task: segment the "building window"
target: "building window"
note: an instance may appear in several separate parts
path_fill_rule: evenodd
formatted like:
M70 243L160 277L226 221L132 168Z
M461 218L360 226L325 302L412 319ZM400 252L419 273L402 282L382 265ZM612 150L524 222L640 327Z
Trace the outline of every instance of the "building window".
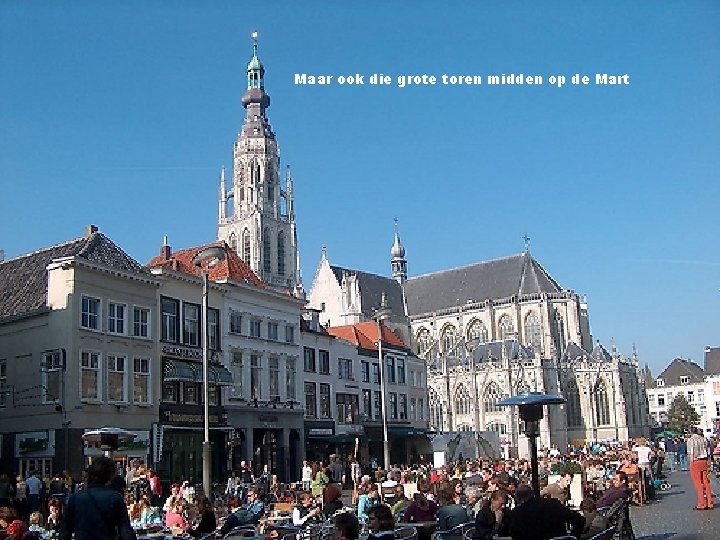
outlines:
M688 391L687 394L687 399L688 403L694 403L694 391Z
M6 407L7 405L7 359L0 359L0 407ZM44 402L48 402L47 400L47 396L45 396Z
M449 354L455 352L455 349L457 341L457 332L454 326L450 325L446 325L442 330L441 335L441 349L444 354Z
M660 378L659 377L656 381L656 386L659 387L664 387L664 379Z
M361 370L362 382L370 382L370 363L367 361L361 361Z
M182 383L183 395L183 400L185 404L198 404L198 389L197 384L188 382L184 382L186 383Z
M252 354L250 358L250 366L251 370L250 377L250 387L251 399L261 399L261 357L258 355Z
M133 306L133 337L149 338L151 337L150 328L150 309L136 306Z
M161 297L162 329L161 340L176 343L178 342L179 332L179 301L171 298Z
M278 233L277 244L277 256L278 276L285 276L285 243L284 234L282 231Z
M277 341L278 339L278 323L276 322L268 322L268 339L270 340Z
M162 389L162 401L169 403L177 403L178 399L178 385L179 383L171 381L164 381Z
M566 346L566 338L564 321L562 316L556 310L553 319L553 335L557 349L557 353L560 357L564 354Z
M407 395L403 394L399 394L399 420L407 420Z
M116 402L126 402L126 357L109 354L107 357L107 401L111 403Z
M698 391L697 402L701 404L704 403L704 390L700 389Z
M279 401L280 397L279 388L279 362L277 358L271 358L268 360L269 378L269 393L271 401Z
M96 330L100 330L99 324L100 316L101 302L99 298L92 297L83 295L81 302L81 327L87 329Z
M665 396L661 394L660 393L657 397L657 403L658 407L664 407L665 405Z
M286 396L288 400L296 400L296 357L288 357L286 360Z
M487 387L485 391L484 398L484 408L485 412L499 412L504 409L496 403L501 399L502 395L498 386L496 383L490 383Z
M429 425L437 431L443 431L444 425L444 413L442 403L437 393L433 388L428 388L429 406ZM418 409L422 417L421 404L421 400L418 401Z
M380 376L379 363L373 363L372 366L372 382L375 384L380 384Z
M367 389L362 389L363 407L363 415L365 420L369 420L372 419L372 397L371 390Z
M339 379L350 380L354 380L352 365L352 360L350 359L338 358L338 369Z
M472 352L479 344L488 342L488 333L484 323L479 320L473 320L470 324L467 331L467 349Z
M596 426L610 425L610 410L607 390L603 381L600 381L596 388L593 396L595 408L595 414Z
M230 333L241 334L242 332L242 315L239 311L230 310Z
M416 420L417 418L417 400L414 396L410 398L410 402L409 419L412 420Z
M134 358L133 363L133 402L137 404L150 404L150 360L147 358Z
M542 329L540 320L535 313L529 313L525 320L525 338L526 344L530 345L536 353L540 353L542 349Z
M250 320L250 336L256 338L260 338L261 336L261 321L262 320L254 318Z
M418 420L424 420L424 399L422 398L418 398L418 410L417 408L418 414Z
M330 358L329 351L325 350L318 350L319 360L319 373L324 374L330 374Z
M43 403L60 403L62 368L63 370L61 353L58 349L54 351L43 353L42 363L43 375ZM4 359L2 366L5 366ZM1 397L4 399L4 393Z
M320 398L319 408L320 418L331 418L330 393L330 385L325 383L319 383L319 400Z
M309 372L316 372L315 349L307 347L304 347L304 371Z
M393 392L389 392L390 412L390 419L395 420L398 418L398 402L397 393Z
M304 382L305 398L305 416L309 418L314 418L317 416L316 405L316 384L311 382Z
M514 327L513 323L511 319L508 315L503 315L500 319L498 327L499 331L499 336L501 340L510 339L514 336Z
M86 400L100 400L100 389L101 378L100 373L100 353L95 351L81 351L81 399Z
M191 346L199 346L200 316L200 306L196 304L184 303L183 306L183 344Z
M680 376L680 383L683 384L688 384L689 382L689 376Z
M285 328L285 342L288 343L294 343L295 341L295 327L292 325L286 325Z
M396 363L397 383L404 385L406 383L405 358L398 358Z
M263 269L264 273L269 274L271 273L271 249L270 232L267 228L264 230L263 241Z
M386 376L386 380L391 383L395 384L396 382L395 362L395 358L390 356L386 356L386 368L387 372Z
M219 321L220 313L218 309L208 308L208 346L210 350L220 350L220 334Z
M231 358L231 367L233 374L233 386L232 391L233 397L238 398L242 397L243 393L243 352L239 350L233 350Z
M242 257L246 264L251 265L251 249L250 234L247 228L243 230L242 237Z
M456 414L460 415L469 414L470 412L470 396L468 391L466 387L462 384L460 384L457 389L455 395L455 406Z
M566 408L568 427L582 427L582 418L581 405L578 387L575 379L571 378L566 383L563 394L567 401Z
M429 331L425 328L421 328L417 333L415 338L416 346L416 352L419 356L423 356L429 351L433 344L432 336Z
M337 393L336 397L337 415L338 423L343 424L359 424L359 407L358 396L355 394L345 394Z
M109 333L120 334L125 334L126 325L125 321L126 313L126 305L113 302L108 302L108 313L107 330Z
M373 417L376 421L381 419L382 404L381 399L381 395L380 391L374 391L373 410Z

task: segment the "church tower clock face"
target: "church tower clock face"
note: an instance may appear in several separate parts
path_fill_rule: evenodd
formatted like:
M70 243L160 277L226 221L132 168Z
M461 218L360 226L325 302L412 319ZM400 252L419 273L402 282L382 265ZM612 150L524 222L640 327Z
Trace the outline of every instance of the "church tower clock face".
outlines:
M253 55L247 67L247 86L241 102L247 113L233 149L233 170L229 176L223 168L220 178L220 189L218 239L223 240L240 256L265 283L278 289L292 289L300 286L292 177L288 166L283 183L281 177L280 154L276 138L265 112L270 105L270 97L265 91L265 68L258 55L257 33L253 33Z

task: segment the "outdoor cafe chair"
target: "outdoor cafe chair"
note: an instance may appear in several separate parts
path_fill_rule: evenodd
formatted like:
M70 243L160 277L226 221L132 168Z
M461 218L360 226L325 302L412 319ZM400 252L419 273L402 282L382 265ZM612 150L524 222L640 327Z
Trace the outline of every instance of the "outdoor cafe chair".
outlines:
M418 534L417 528L410 526L400 526L395 529L395 536L394 534L396 540L417 540Z
M460 524L448 530L442 531L436 531L434 537L437 540L461 540L464 538L467 531L475 528L474 522L469 522Z
M603 531L599 532L586 540L608 540L612 539L616 532L615 527L609 527Z
M236 527L231 530L223 536L223 540L228 539L232 539L253 538L258 536L258 533L255 527L251 525L245 525Z

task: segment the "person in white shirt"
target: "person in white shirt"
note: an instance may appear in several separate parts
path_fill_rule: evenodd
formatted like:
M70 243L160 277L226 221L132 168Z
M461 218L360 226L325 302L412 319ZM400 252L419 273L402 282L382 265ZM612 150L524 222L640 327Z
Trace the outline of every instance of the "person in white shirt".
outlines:
M302 469L301 474L301 479L304 491L309 491L311 488L311 484L313 473L312 467L307 460L304 460Z
M638 467L642 469L647 477L648 481L652 479L652 473L650 463L650 459L652 454L652 450L647 444L646 440L643 437L633 449L633 451L637 454L638 458Z
M26 487L27 499L30 513L40 510L40 495L42 487L42 482L35 476L35 472L31 471L25 482Z

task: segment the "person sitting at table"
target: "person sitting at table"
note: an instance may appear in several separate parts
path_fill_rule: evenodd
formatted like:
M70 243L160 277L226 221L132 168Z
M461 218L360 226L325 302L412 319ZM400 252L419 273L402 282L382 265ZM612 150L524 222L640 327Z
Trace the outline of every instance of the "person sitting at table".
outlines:
M343 503L341 499L342 495L342 491L340 485L335 483L332 483L327 485L323 491L322 497L323 499L322 511L325 517L329 518L344 507Z
M329 540L357 540L360 532L360 527L358 519L352 512L342 512L335 515L333 519L333 530Z
M454 501L454 491L452 486L449 482L445 482L438 488L438 500L440 507L437 513L438 523L438 530L444 533L440 536L444 540L460 540L461 534L448 534L444 531L449 531L455 527L464 523L468 522L467 512L464 507Z
M490 497L482 506L477 513L475 520L475 528L476 532L474 538L477 540L490 540L495 536L508 536L508 522L509 512L506 507L508 496L505 490L498 489L493 492Z
M464 507L467 506L468 501L465 492L465 486L462 480L458 478L454 478L449 482L452 488L453 498L454 502Z
M589 497L583 500L580 505L580 509L585 519L585 525L582 536L583 539L587 539L602 531L606 530L609 526L608 518L598 513L596 504L593 498Z
M413 495L413 500L407 507L402 519L405 522L428 522L436 520L438 507L434 500L428 500L424 494L420 492L418 492Z
M181 487L179 483L173 483L171 486L171 494L167 498L163 506L163 511L167 513L171 507L175 503L176 499L180 497L180 489Z
M367 540L394 540L395 536L395 522L390 507L384 504L380 504L370 508L367 512L368 522L368 526L370 533Z
M165 515L165 526L169 528L175 527L184 530L188 529L188 523L185 517L185 509L186 501L180 497L175 497L170 503Z
M409 505L411 501L406 497L404 487L402 484L397 484L394 489L394 497L393 502L391 508L392 513L397 519L399 515L403 514Z
M44 525L45 525L43 513L36 511L29 516L29 520L28 522L30 531L39 533L41 535L46 532Z
M568 536L567 527L571 526L569 535L579 539L585 524L585 520L583 516L564 505L556 499L536 497L532 488L526 485L518 486L515 496L516 506L510 514L509 521L509 534L515 540L547 540L552 538Z
M198 537L215 531L217 524L215 514L212 505L207 497L202 497L196 504L197 508L197 512L200 518L196 525L188 530L188 533L193 537Z
M632 475L639 474L639 468L634 459L630 455L626 455L626 456L617 470L623 472L627 475Z
M604 494L597 503L597 508L609 507L615 502L620 499L629 499L632 495L632 493L628 486L628 482L627 473L618 470L612 480L612 486L605 490Z
M302 492L298 498L298 503L294 506L292 514L292 524L298 527L304 527L318 520L322 513L322 509L316 502L314 498L310 492Z
M369 484L366 492L360 494L357 507L357 514L358 518L363 519L368 517L367 513L370 508L381 503L378 492L378 486L375 484Z
M265 509L264 503L260 500L258 490L254 487L249 487L247 493L247 503L237 509L229 515L220 530L221 536L225 535L231 530L237 527L245 525L257 525L264 513Z

